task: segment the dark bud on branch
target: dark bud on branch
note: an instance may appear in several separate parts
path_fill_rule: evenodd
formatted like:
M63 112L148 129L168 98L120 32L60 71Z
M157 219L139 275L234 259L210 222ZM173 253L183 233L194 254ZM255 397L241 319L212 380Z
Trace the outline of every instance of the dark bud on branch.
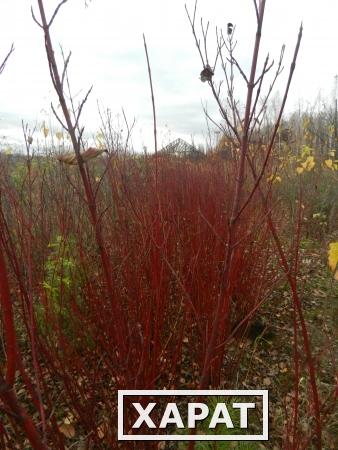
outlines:
M214 74L214 73L210 66L208 65L207 64L200 74L200 78L202 82L209 81L211 81Z
M230 35L232 34L233 30L233 24L229 22L227 25L227 34Z

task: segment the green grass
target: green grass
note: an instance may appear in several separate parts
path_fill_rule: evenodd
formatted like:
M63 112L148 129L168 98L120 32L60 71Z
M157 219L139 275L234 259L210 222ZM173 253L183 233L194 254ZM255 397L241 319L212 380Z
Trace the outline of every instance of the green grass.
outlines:
M234 428L229 428L224 424L217 425L215 429L209 429L211 418L216 407L217 403L224 402L224 397L216 397L210 397L208 405L209 407L209 416L198 428L198 433L202 435L227 435L246 434L240 427L240 413L239 409L233 409L231 405L235 402L243 401L243 399L234 398L230 401L227 402L227 408L234 426ZM255 450L259 448L259 443L252 441L196 441L195 446L195 450L221 450L234 449L234 448L242 450ZM185 442L181 442L178 447L178 450L185 450L189 448L189 443ZM249 425L252 421L249 411ZM185 429L183 433L187 432Z

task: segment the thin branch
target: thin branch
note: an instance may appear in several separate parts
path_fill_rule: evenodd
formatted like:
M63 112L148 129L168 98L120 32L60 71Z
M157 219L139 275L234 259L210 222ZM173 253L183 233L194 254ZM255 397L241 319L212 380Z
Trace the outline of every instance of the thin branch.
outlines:
M274 60L269 64L271 65L267 65L268 63L269 56L268 54L261 74L257 79L255 83L254 82L254 87L256 87L264 77L270 70L273 66L274 64Z
M2 73L9 58L12 53L13 53L14 49L14 44L12 43L11 47L8 53L3 61L0 66L0 74Z
M122 107L122 112L123 116L127 129L127 135L125 143L125 148L124 153L126 153L128 146L129 140L132 133L132 131L135 125L136 121L135 116L132 123L130 127L127 118L125 112L123 108Z
M201 28L203 37L204 47L204 52L206 60L206 65L209 65L208 57L207 46L207 36L209 28L209 22L207 22L207 25L205 30L204 31L203 20L201 17Z
M227 125L231 130L238 140L240 141L240 137L237 130L234 126L230 121L226 111L215 89L214 83L209 81L209 84L211 87L214 97L215 98L220 110L221 114Z
M193 19L193 26L195 23L196 14L197 8L197 0L195 0L194 10ZM186 10L187 10L186 4L185 6Z
M227 59L229 62L234 64L237 68L241 75L245 81L248 86L248 84L249 82L247 77L237 61L232 55L229 59L228 57Z
M156 117L155 104L153 88L152 80L151 71L148 53L145 35L143 34L144 47L145 49L147 63L149 80L150 83L151 95L153 113L154 135L155 154L156 176L156 188L157 186L158 171L157 150L157 132Z
M61 83L62 87L64 85L64 81L67 71L68 66L72 52L70 51L67 58L65 59L64 60L64 66L61 78ZM63 55L63 52L62 53Z
M87 100L93 88L93 85L92 85L87 92L87 93L81 103L78 110L75 123L74 126L74 130L78 125L79 121L82 111L83 107Z
M273 146L277 133L280 123L290 88L291 82L295 68L297 58L301 40L302 38L302 25L301 25L298 36L293 58L291 65L288 79L282 102L280 109L268 147L264 161L259 175L255 174L255 184L248 198L243 205L239 211L237 217L239 217L250 202L250 201L258 187L265 172L266 167L272 151Z
M283 45L281 51L279 61L275 75L273 80L269 87L269 89L266 95L258 114L256 114L256 121L257 121L261 120L259 119L262 114L266 109L266 105L269 98L276 82L278 77L282 72L284 68L283 67L282 65L284 56L285 46L286 45ZM262 82L261 82L257 90L256 99L255 103L257 104L259 95L260 94ZM250 137L252 135L253 129L252 128L251 133ZM264 115L262 118L263 119Z
M223 133L226 131L224 127L216 122L209 114L205 106L203 105L202 104L203 111L205 115L210 121L211 122Z
M79 148L81 148L81 144L82 138L84 131L85 127L83 126L80 128L78 128L78 140L77 140Z
M33 9L32 5L31 8L31 14L34 21L39 27L43 29L43 25L36 19Z
M197 5L197 0L196 0L194 10L193 20L191 17L188 11L187 6L185 3L185 8L191 27L192 31L195 41L203 66L204 68L206 65L201 49L200 44L200 42L197 37L195 29L195 20Z
M238 108L234 96L234 72L233 68L234 64L231 61L236 43L237 42L233 43L233 32L228 38L228 45L227 45L221 30L221 38L230 56L230 77L228 74L226 64L223 58L222 52L220 56L221 58L221 62L226 82L227 86L227 96L228 96L227 100L229 105L232 112L233 117L232 117L234 128L238 129L237 128L238 123L241 124L241 121Z
M220 43L222 42L219 39L218 34L218 30L216 26L216 32L217 46L217 50L214 64L212 68L214 73L215 71L218 59L222 51L223 45L224 47L225 42Z
M48 24L48 28L50 28L58 12L62 5L66 3L69 0L62 0L56 8Z
M257 21L259 22L259 11L258 7L257 2L256 0L253 0L256 14Z
M260 97L261 89L263 82L266 68L268 64L269 55L268 54L264 63L261 76L258 78L259 84L256 92L256 96L253 105L252 110L249 121L249 125L250 127L257 107L258 101ZM250 134L249 139L251 139L254 128L254 126L252 126ZM254 85L256 88L256 83Z
M67 132L69 131L67 125L64 124L57 113L56 112L56 111L52 103L51 104L51 108L54 115L60 124Z

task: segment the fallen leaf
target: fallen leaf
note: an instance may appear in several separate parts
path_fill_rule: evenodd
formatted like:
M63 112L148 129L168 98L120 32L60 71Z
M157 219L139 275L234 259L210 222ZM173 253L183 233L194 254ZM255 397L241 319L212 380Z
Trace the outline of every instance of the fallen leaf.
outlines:
M104 423L102 423L97 429L97 437L98 435L99 439L103 439L105 437L106 431L106 427Z
M266 386L270 386L271 384L272 383L270 378L269 377L265 377L263 380L263 384Z
M69 423L63 423L59 426L59 430L65 437L69 438L73 438L75 435L75 428L73 424Z

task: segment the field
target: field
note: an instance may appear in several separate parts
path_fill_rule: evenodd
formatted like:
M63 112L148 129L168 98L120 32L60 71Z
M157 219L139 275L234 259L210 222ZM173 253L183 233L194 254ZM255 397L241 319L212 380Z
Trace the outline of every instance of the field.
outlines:
M132 152L126 139L111 134L113 123L106 116L92 146L86 143L80 120L86 97L76 110L63 85L68 62L58 69L42 1L38 1L52 82L61 105L56 114L64 128L47 129L46 123L34 134L23 124L25 152L14 154L9 147L0 149L0 337L0 449L194 449L335 449L338 441L337 380L338 334L338 150L337 125L334 111L300 112L283 119L283 109L288 95L302 34L300 30L280 111L274 120L265 110L271 92L259 103L259 91L269 69L268 63L256 74L260 36L257 32L246 101L242 111L233 99L232 78L226 78L229 108L224 108L203 46L198 44L194 13L188 17L203 62L202 81L208 82L225 126L216 145L204 152L169 153L157 150L155 101L152 95L154 111L155 153ZM268 389L270 394L269 442L196 442L117 442L117 391L121 389L211 389ZM230 53L230 71L239 65L233 57L232 29L219 49L220 61L224 46ZM263 24L264 0L257 11L258 28ZM251 430L258 431L262 425L258 410ZM127 432L132 433L131 417L126 419ZM150 63L148 59L149 77L152 91Z

